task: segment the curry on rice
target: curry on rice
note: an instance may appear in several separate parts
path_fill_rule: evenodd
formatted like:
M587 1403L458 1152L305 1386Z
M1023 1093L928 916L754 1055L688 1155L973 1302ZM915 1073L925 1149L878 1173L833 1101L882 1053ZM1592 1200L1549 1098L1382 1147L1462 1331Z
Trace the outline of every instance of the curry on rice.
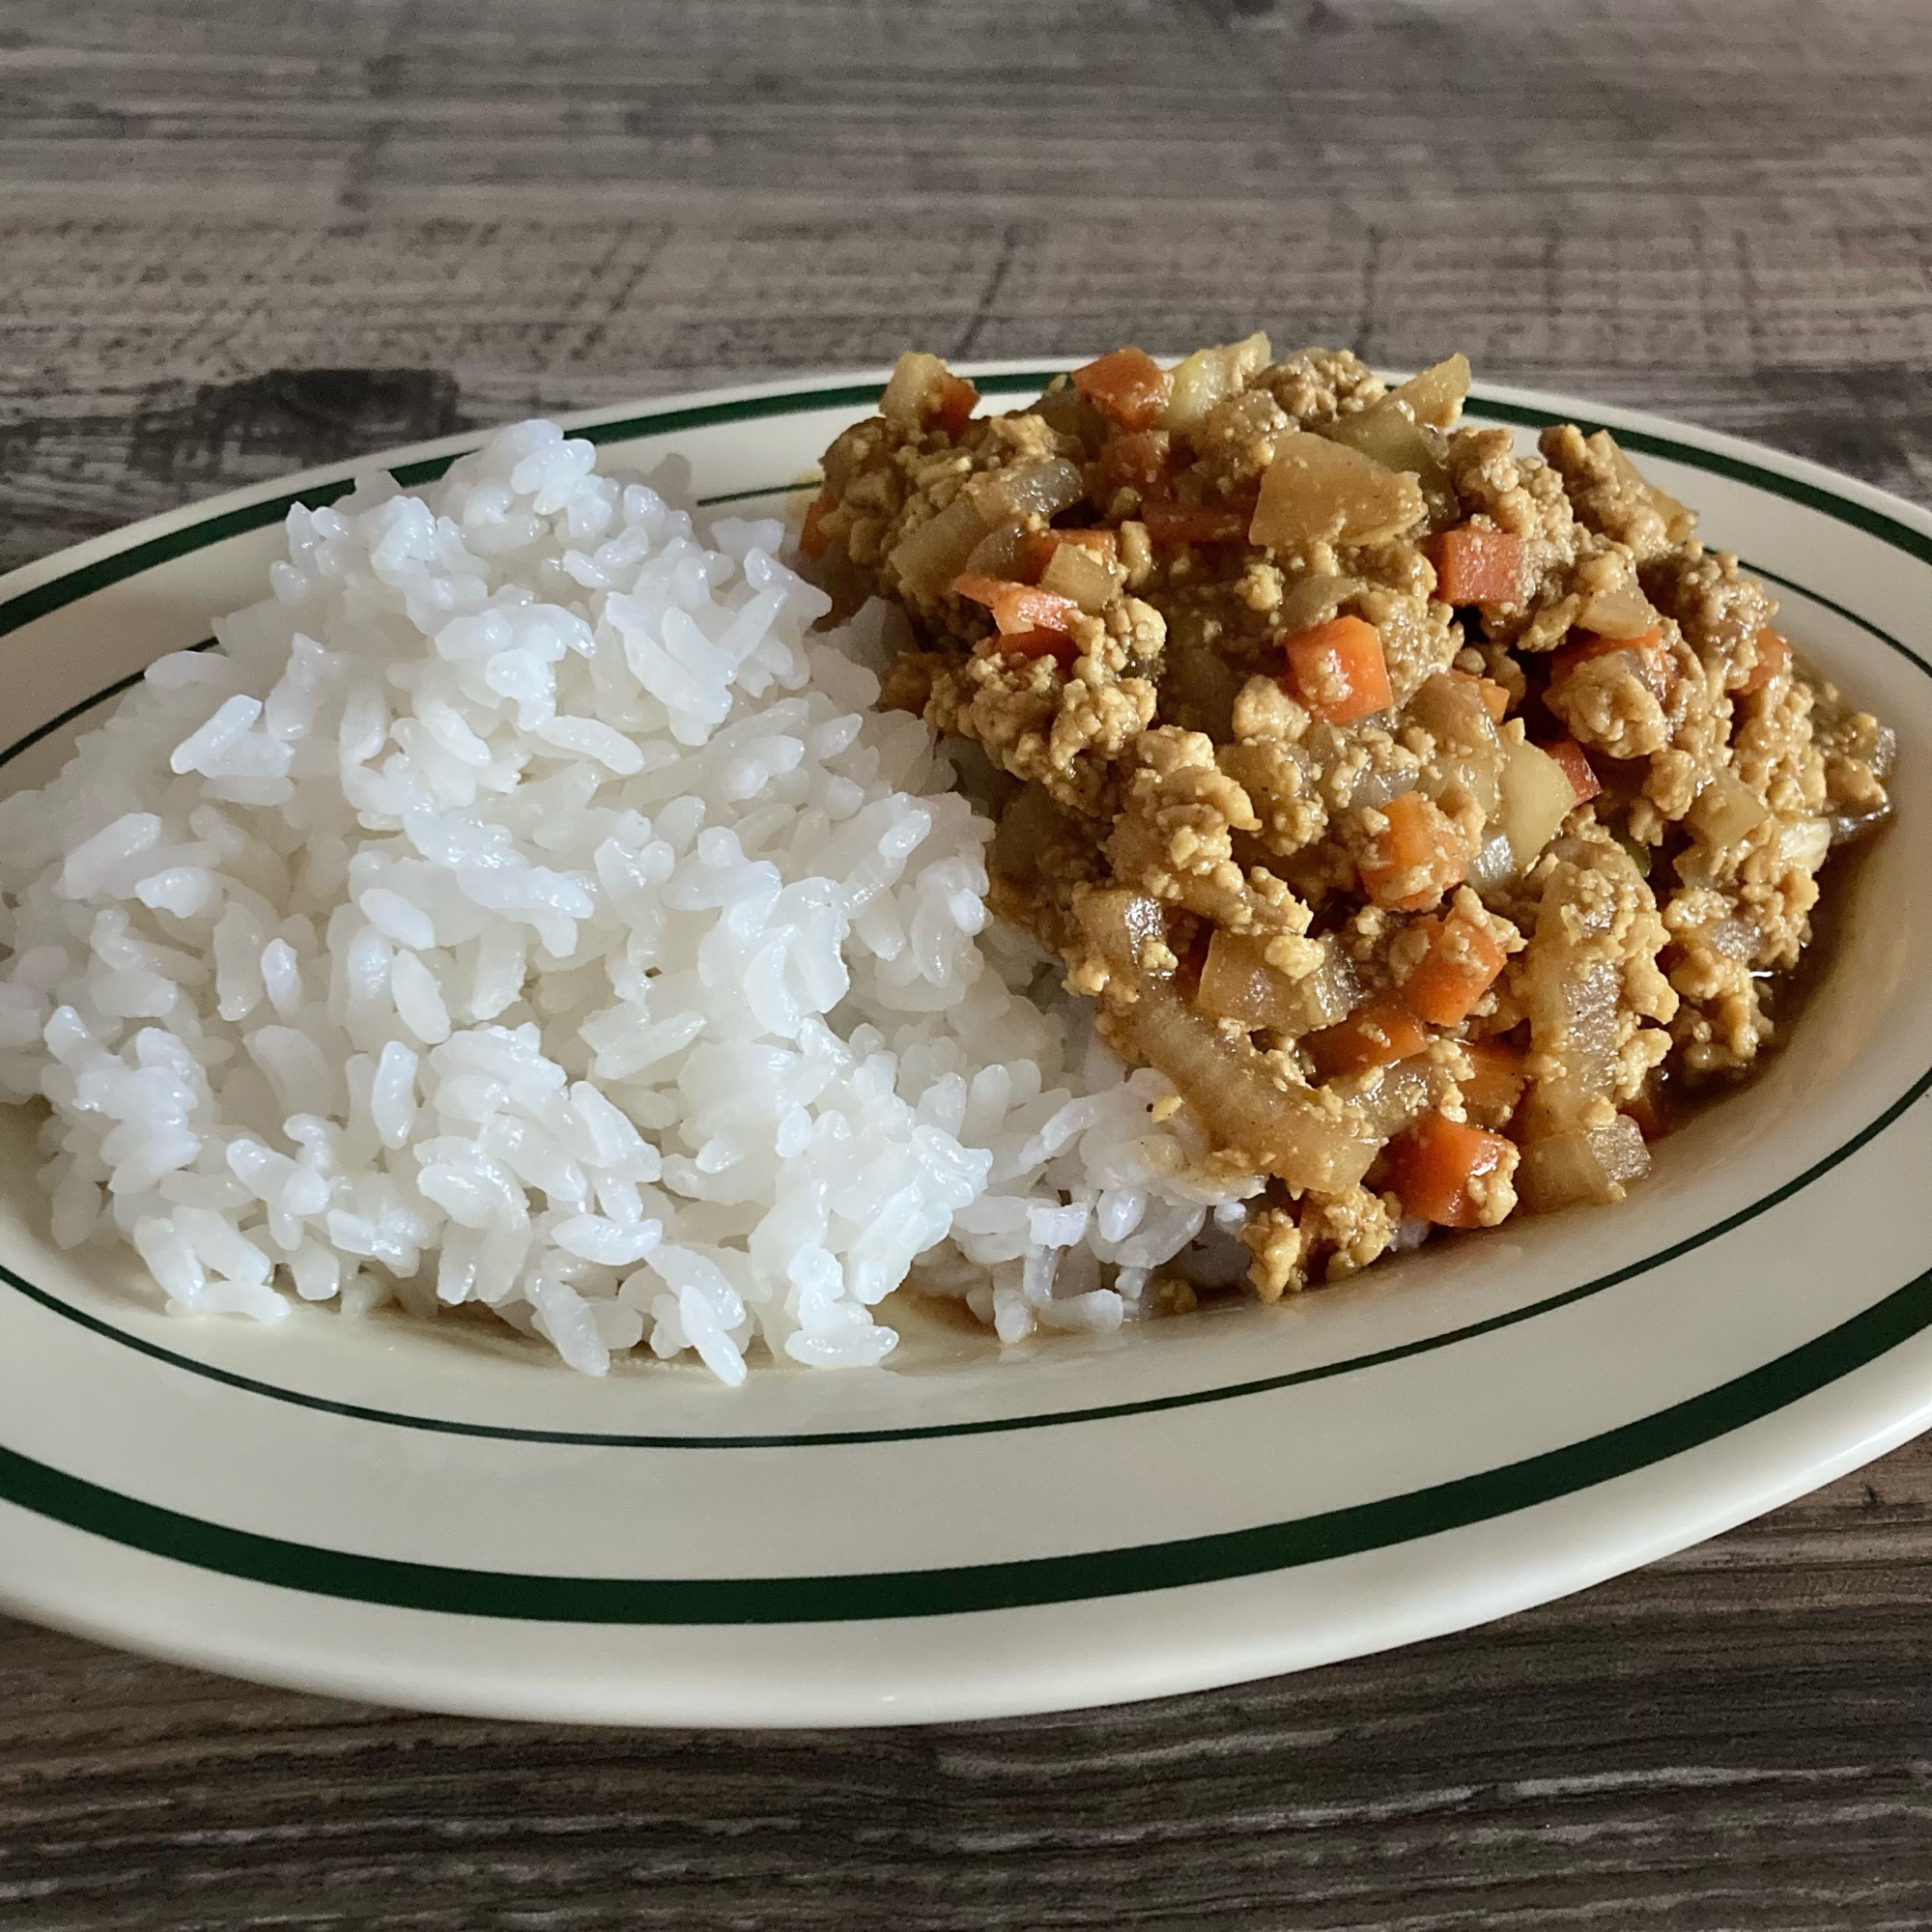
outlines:
M975 388L930 355L902 356L874 415L833 442L801 547L843 611L878 595L903 611L911 640L886 681L886 700L981 749L998 830L989 860L994 908L1057 954L1120 1055L1163 1073L1205 1139L1211 1174L1265 1177L1240 1234L1263 1299L1349 1274L1425 1233L1623 1197L1685 1098L1741 1079L1772 1041L1780 979L1799 964L1828 854L1884 820L1892 736L1793 655L1764 587L1695 539L1695 514L1645 479L1607 433L1552 426L1528 457L1506 429L1458 425L1470 370L1459 355L1391 389L1350 352L1309 349L1277 360L1262 334L1163 367L1128 347L1075 371L1019 412L980 415Z

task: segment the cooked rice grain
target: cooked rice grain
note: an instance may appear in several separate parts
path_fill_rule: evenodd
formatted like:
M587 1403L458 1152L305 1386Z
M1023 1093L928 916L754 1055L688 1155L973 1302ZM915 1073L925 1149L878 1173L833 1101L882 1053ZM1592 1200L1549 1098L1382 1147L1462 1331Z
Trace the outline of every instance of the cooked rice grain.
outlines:
M593 446L539 420L504 430L422 497L373 474L331 508L292 510L270 598L215 625L220 652L164 657L46 788L0 804L0 1092L51 1108L41 1137L59 1244L133 1243L175 1311L283 1320L294 1297L359 1314L390 1302L416 1316L477 1303L591 1375L639 1346L740 1382L758 1352L818 1368L877 1364L897 1339L875 1311L903 1281L963 1299L1008 1342L1045 1328L1108 1330L1138 1312L1151 1271L1195 1242L1219 1196L1190 1180L1183 1123L1150 1121L1164 1081L1123 1071L1060 998L1032 943L985 925L987 837L925 725L875 706L885 612L817 635L827 599L780 562L781 525L722 518L703 530L653 488L597 472Z

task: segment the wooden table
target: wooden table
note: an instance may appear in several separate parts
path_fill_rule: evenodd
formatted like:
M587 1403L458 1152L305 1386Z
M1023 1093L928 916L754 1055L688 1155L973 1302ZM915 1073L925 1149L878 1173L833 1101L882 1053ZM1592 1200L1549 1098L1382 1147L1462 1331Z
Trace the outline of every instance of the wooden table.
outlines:
M1409 364L1462 346L1487 376L1647 405L1746 433L1932 500L1932 12L1922 0L373 0L297 7L261 0L0 1L0 569L180 501L316 461L508 417L933 348L956 356L1089 353L1124 337L1174 350L1255 327ZM0 1928L81 1928L971 1927L1932 1927L1932 1449L1923 1441L1804 1502L1642 1573L1480 1632L1298 1677L1166 1703L1020 1722L842 1735L613 1734L417 1718L235 1685L0 1621Z

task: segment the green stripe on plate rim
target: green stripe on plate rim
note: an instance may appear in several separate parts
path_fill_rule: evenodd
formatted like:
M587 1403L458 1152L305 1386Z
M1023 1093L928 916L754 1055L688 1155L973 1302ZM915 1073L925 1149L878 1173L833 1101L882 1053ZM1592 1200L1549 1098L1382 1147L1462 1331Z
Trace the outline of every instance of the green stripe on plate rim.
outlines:
M1092 1598L1252 1575L1411 1540L1555 1498L1697 1446L1814 1392L1932 1325L1932 1273L1846 1323L1754 1372L1654 1416L1517 1464L1400 1497L1264 1528L1126 1549L962 1569L837 1577L642 1580L521 1577L392 1562L254 1536L145 1504L0 1448L0 1497L125 1545L225 1574L358 1601L560 1622L728 1623L810 1621L930 1614ZM1106 1409L944 1428L823 1437L616 1438L651 1447L798 1446L972 1433L1123 1415L1254 1393L1468 1338L1594 1293L1714 1238L1800 1189L1880 1134L1932 1086L1930 1071L1847 1145L1774 1195L1666 1254L1518 1313L1383 1354L1253 1384ZM347 476L203 521L53 580L0 606L0 636L152 566L277 521L297 502L327 503L354 487ZM1616 431L1623 445L1737 479L1861 529L1920 561L1932 563L1932 540L1894 518L1757 465L1641 431ZM871 385L848 385L660 412L576 432L595 443L869 402ZM357 1410L215 1371L100 1323L8 1272L9 1283L54 1311L148 1354L254 1392L362 1418L450 1433L550 1436ZM1520 425L1544 427L1561 417L1478 396L1476 414ZM982 378L983 392L1031 392L1055 371ZM1860 625L1924 670L1916 653L1854 612L1776 578ZM440 476L461 451L394 469L406 487Z
M970 1566L792 1577L611 1578L479 1571L330 1550L221 1525L136 1500L0 1448L0 1497L43 1517L139 1550L223 1576L335 1599L436 1613L583 1625L754 1625L877 1620L994 1611L1215 1583L1366 1552L1471 1525L1597 1486L1712 1441L1815 1393L1932 1326L1932 1272L1927 1272L1847 1322L1739 1378L1643 1418L1551 1452L1401 1495L1253 1528L1139 1546Z

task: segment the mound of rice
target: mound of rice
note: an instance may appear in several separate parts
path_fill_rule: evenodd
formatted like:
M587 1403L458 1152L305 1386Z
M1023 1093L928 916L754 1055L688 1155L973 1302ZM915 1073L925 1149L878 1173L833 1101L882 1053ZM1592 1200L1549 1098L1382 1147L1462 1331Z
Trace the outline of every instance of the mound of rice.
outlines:
M215 626L221 650L162 658L48 787L0 804L0 1092L51 1107L41 1137L59 1244L132 1242L175 1311L283 1320L294 1296L358 1314L389 1301L417 1316L477 1303L590 1375L639 1345L739 1382L759 1354L819 1368L878 1364L897 1339L875 1311L902 1282L963 1299L1009 1343L1043 1328L1107 1330L1142 1311L1150 1273L1240 1211L1190 1181L1185 1122L1152 1122L1161 1078L1123 1071L1063 999L1031 942L986 925L983 820L923 724L875 707L885 613L814 634L827 600L781 562L781 526L720 518L704 531L655 489L597 472L593 447L540 420L506 429L422 497L373 474L332 508L292 510L270 598Z

